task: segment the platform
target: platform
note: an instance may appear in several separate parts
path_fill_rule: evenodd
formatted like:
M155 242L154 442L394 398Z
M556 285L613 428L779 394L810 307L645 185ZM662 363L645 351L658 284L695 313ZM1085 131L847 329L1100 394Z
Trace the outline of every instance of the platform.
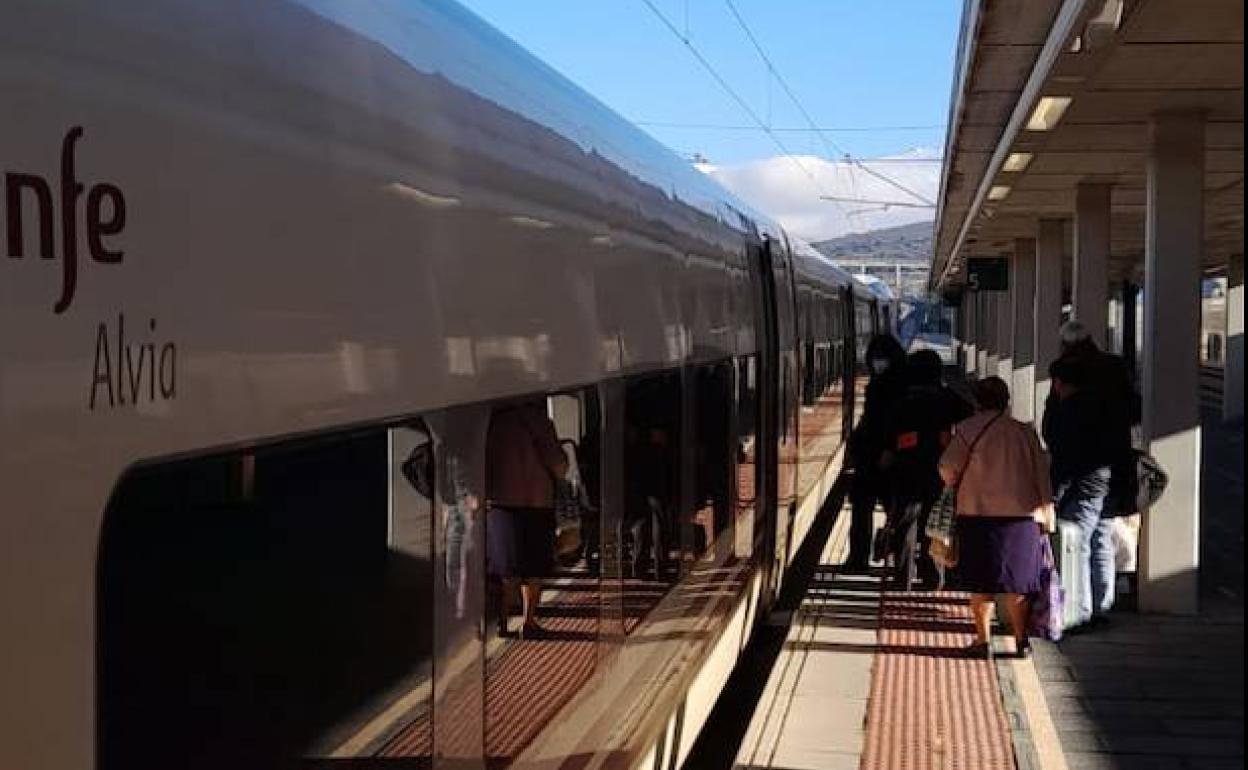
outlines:
M998 636L993 661L968 659L959 650L973 638L966 596L953 592L899 594L883 589L880 571L857 575L841 570L848 542L848 511L828 511L812 533L819 539L796 570L805 576L804 591L763 630L753 655L721 701L739 700L735 707L718 708L689 767L743 770L918 770L925 767L976 770L1211 770L1243 767L1242 475L1230 465L1206 476L1203 506L1206 554L1201 613L1195 616L1158 616L1118 610L1109 627L1069 637L1057 644L1038 642L1032 659L1015 659L1012 640ZM1205 455L1242 468L1242 427L1224 426L1212 411L1206 416Z

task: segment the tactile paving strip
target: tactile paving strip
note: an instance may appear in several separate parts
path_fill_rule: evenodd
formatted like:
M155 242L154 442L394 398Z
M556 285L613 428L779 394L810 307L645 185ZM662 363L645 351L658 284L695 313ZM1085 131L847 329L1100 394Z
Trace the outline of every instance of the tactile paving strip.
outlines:
M874 667L867 717L865 748L859 770L1015 770L1009 727L1000 698L995 668L990 661L965 657L961 649L974 639L967 594L945 593L886 593L881 604L879 647Z

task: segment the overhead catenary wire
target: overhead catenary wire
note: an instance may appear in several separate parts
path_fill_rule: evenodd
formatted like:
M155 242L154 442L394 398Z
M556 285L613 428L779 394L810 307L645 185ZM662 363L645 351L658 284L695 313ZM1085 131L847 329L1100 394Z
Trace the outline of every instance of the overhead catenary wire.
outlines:
M829 155L833 155L833 147L844 157L846 161L864 172L928 205L935 206L934 201L893 179L868 167L831 141L823 131L819 131L815 122L801 101L775 66L732 0L723 0L731 13L772 75L792 101L808 124L829 151ZM651 0L642 0L649 5Z
M770 74L770 78L775 80L798 109L809 126L817 125L776 67L752 31L731 0L725 0L728 9L749 40ZM837 146L829 140L823 132L815 131L816 135L824 146L825 150L829 156L834 155L833 148ZM839 203L835 203L850 220L854 227L858 226L856 214L841 207ZM858 193L856 180L853 174L853 166L850 164L850 187L856 197ZM841 149L840 153L849 159L849 154Z
M927 125L874 125L852 126L815 126L811 127L795 126L771 126L771 130L781 133L830 133L871 132L875 133L943 130L947 127L942 124L929 124ZM759 131L763 129L756 125L642 120L634 120L635 125L648 127L686 129L732 131ZM931 159L937 162L941 159Z
M688 50L719 86L771 140L786 158L791 162L806 176L822 196L827 192L811 170L793 153L789 149L774 131L770 128L698 49L651 0L640 0L659 20Z

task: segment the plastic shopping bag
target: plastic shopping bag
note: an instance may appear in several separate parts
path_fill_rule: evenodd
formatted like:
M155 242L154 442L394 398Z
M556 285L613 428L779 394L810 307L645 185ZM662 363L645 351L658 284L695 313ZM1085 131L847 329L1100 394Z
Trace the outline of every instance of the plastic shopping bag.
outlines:
M1056 568L1051 544L1048 536L1042 536L1043 561L1041 570L1039 591L1031 597L1031 607L1027 633L1031 636L1055 642L1062 638L1064 596L1060 576Z

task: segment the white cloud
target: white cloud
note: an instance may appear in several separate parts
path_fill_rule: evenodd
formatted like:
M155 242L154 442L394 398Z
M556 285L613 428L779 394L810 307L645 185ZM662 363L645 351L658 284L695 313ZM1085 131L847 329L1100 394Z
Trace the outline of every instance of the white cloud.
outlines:
M881 201L920 203L917 199L885 181L845 161L832 161L813 156L777 157L724 167L699 163L699 168L753 207L777 220L790 232L809 241L821 241L851 232L861 232L934 219L934 209L893 207L845 202L835 203L819 199L821 195ZM940 157L938 152L918 148L887 158L863 161L864 165L933 201L937 199L941 164L931 160Z

